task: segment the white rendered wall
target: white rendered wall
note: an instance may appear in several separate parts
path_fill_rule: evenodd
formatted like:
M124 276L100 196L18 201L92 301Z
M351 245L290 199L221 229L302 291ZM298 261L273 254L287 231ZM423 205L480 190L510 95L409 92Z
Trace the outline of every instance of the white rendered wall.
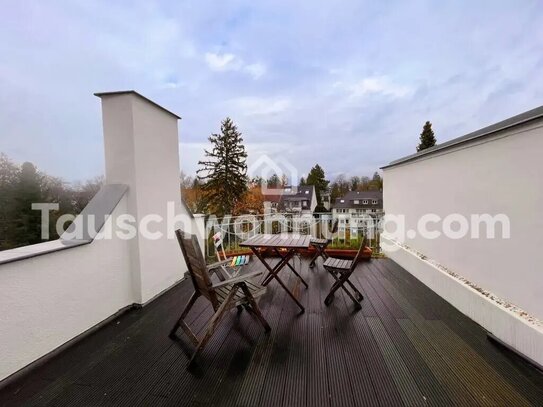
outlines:
M147 239L139 233L135 239L123 240L113 233L113 239L101 240L102 232L89 244L56 251L63 243L55 241L2 252L1 260L13 261L0 263L0 381L86 331L126 307L135 303L144 304L183 278L186 266L174 234L167 235L167 203L171 202L178 226L202 239L203 217L192 218L181 202L179 177L180 173L177 125L178 118L134 92L101 94L102 102L107 184L122 184L129 188L112 212L111 219L115 225L120 215L132 215L139 226L146 215L158 215L164 219L163 223L150 222L149 231L162 233L163 237L157 240ZM26 258L29 254L37 257Z
M150 232L162 234L161 238L149 239L139 233L137 238L130 242L131 264L134 275L134 291L138 294L137 302L144 304L182 278L186 269L178 244L171 230L168 238L167 221L167 204L172 205L174 215L178 215L178 226L190 233L196 233L192 219L181 203L177 117L133 93L100 95L102 102L107 182L125 184L129 186L128 199L128 213L134 215L138 222L149 216L159 217L164 220L159 223L151 219L148 228Z
M0 265L0 311L0 380L1 380L109 317L121 309L135 302L131 283L132 276L128 251L128 242L118 239L100 240L100 234L92 243L6 264ZM113 219L126 211L126 196L119 202L112 215ZM27 247L37 250L48 242Z
M427 158L384 170L384 209L386 214L404 214L406 218L406 230L415 229L418 219L426 213L434 213L444 217L452 213L459 213L469 218L471 214L505 214L510 218L511 239L472 239L468 237L456 240L443 236L434 240L423 239L419 234L413 239L406 239L405 244L481 287L522 308L539 319L543 319L543 220L540 213L543 208L543 128L541 122L512 129L485 141L431 155ZM481 235L486 234L483 226Z

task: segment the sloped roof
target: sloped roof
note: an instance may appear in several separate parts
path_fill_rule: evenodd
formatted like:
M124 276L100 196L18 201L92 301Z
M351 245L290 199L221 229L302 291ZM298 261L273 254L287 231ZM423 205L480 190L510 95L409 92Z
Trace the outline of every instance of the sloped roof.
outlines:
M378 191L371 190L369 191L350 191L343 196L336 199L334 203L332 204L332 208L360 208L375 209L383 207L383 191ZM378 204L368 203L370 204L362 204L363 199L374 200L379 200ZM359 200L358 204L353 203L355 200Z
M315 188L312 184L307 186L289 187L285 188L282 196L283 200L295 201L296 200L311 200L315 190ZM296 188L296 193L293 192L294 188Z

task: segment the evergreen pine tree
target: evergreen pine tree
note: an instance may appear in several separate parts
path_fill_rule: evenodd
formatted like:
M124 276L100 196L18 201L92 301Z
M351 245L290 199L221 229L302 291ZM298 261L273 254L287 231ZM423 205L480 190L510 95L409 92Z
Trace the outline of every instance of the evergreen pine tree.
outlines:
M317 163L310 171L307 177L306 182L307 185L314 185L315 187L317 202L317 207L316 211L322 210L324 207L322 201L322 196L321 198L322 193L326 191L328 187L329 181L325 179L325 174L323 169Z
M422 132L420 135L420 142L418 146L417 147L417 152L435 146L436 142L436 138L434 137L434 133L432 129L432 124L428 121L426 121L425 126L424 124Z
M221 134L213 134L208 138L212 145L211 151L205 150L206 161L200 161L197 163L203 167L198 170L198 174L204 173L204 176L199 176L200 179L205 182L203 186L210 209L214 211L220 216L231 213L236 203L243 195L247 190L247 167L246 160L247 156L241 135L231 119L227 117L221 124Z

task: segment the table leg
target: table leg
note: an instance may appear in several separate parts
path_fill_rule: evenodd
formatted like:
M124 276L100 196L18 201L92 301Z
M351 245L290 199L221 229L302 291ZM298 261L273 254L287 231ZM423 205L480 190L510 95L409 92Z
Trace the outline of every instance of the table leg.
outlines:
M285 264L289 261L292 256L284 256L286 257L281 256L280 255L281 259L274 267L268 266L267 262L260 256L256 254L256 251L255 254L266 266L268 270L268 272L264 279L263 279L261 284L265 286L266 285L270 282L274 275L278 275L279 272L284 268Z
M289 260L286 256L273 268L265 261L263 257L256 248L251 247L251 249L255 255L263 264L267 269L269 273L267 277L263 280L263 285L267 285L272 278L276 279L281 286L300 308L301 309L301 313L305 313L305 308L298 300L278 276L278 272L284 267L285 263ZM266 281L269 277L269 279L266 283Z
M274 273L268 272L268 273L264 279L262 281L262 285L266 285L270 282L273 277L273 274L278 274L278 272L282 270L285 264L285 263L284 259L282 259L273 267Z
M286 258L288 257L286 264L291 270L301 281L305 286L307 288L308 288L308 284L306 282L288 261L289 259L293 257L297 250L293 249L289 249L288 254L283 257L280 252L276 247L275 249L274 249L277 255L282 258Z

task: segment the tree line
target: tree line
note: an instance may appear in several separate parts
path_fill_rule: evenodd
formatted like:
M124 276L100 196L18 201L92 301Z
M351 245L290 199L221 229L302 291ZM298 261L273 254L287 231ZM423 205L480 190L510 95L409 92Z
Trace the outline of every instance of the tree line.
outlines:
M249 213L262 213L264 198L261 187L274 188L283 188L295 180L290 180L284 175L272 174L267 180L260 177L249 178L247 174L247 153L244 146L242 134L229 117L222 121L220 133L214 133L208 138L212 148L204 150L205 159L200 161L197 176L191 177L181 173L181 187L184 200L190 210L194 212L214 214L220 217L227 214L238 215ZM325 170L317 163L309 172L306 177L299 180L298 185L302 186L309 185L315 186L317 205L316 212L326 212L323 201L323 194L330 192L332 202L338 197L351 190L382 190L383 184L380 176L376 171L372 178L364 176L360 177L354 176L348 179L343 175L338 176L332 183L326 179Z
M59 203L59 210L50 212L50 239L56 240L59 236L56 230L56 219L65 214L78 214L99 190L103 183L103 177L97 177L82 183L69 184L60 178L51 176L37 169L33 163L26 162L21 165L15 164L5 153L0 153L0 250L4 250L42 242L41 235L41 211L32 209L32 203Z
M41 226L40 211L32 210L31 203L59 203L59 209L50 214L51 221L49 233L51 239L59 238L56 228L56 219L65 214L79 214L103 184L103 177L97 177L82 183L71 184L38 170L34 164L26 162L21 165L15 163L6 155L0 152L0 250L8 249L41 242ZM208 137L212 147L205 151L205 159L199 162L200 167L195 178L182 175L181 184L185 201L193 212L213 213L219 216L229 214L262 213L264 199L261 186L265 183L268 188L281 188L296 180L288 180L286 176L274 174L267 180L259 178L249 179L247 175L247 155L241 133L229 117L221 122L221 131ZM349 191L382 190L383 184L381 177L376 171L372 177L362 176L347 177L341 174L332 182L326 179L324 169L317 163L309 172L307 177L299 179L299 185L315 185L318 205L317 211L324 211L323 196L324 192L330 192L332 202ZM416 151L421 151L435 145L436 141L431 123L426 121Z
M205 159L198 162L199 167L196 178L181 174L181 187L184 200L191 211L203 213L214 214L221 217L227 214L238 215L250 213L262 213L264 198L261 187L265 184L269 188L283 188L288 185L289 181L284 173L280 178L276 173L266 180L260 177L249 178L247 174L247 154L241 133L231 119L227 117L221 123L221 133L213 133L208 139L212 148L204 150ZM325 210L322 204L322 193L327 189L329 181L325 179L324 171L317 163L308 174L307 179L303 180L303 185L315 185L318 204L317 210Z
M383 187L383 180L379 173L375 172L371 178L367 176L353 176L349 178L343 174L338 175L334 181L330 185L331 202L334 202L336 198L338 198L350 191L382 191Z

